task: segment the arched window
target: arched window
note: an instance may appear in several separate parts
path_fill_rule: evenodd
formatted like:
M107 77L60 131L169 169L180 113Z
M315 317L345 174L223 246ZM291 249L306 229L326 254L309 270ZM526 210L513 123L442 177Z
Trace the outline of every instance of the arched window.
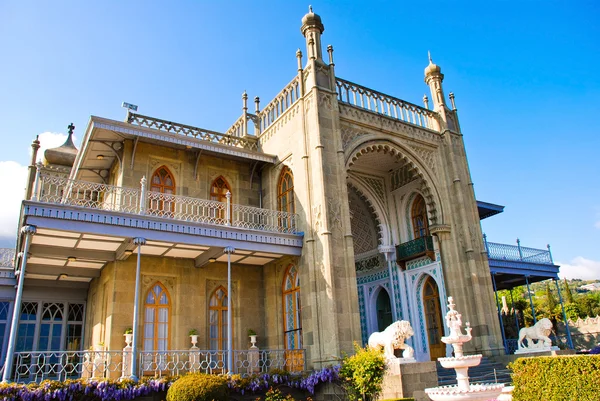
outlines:
M278 204L278 210L282 212L291 213L291 214L295 213L295 208L293 176L291 171L288 167L284 167L280 175L278 186L278 196L277 200ZM279 224L284 228L293 228L293 220L291 215L286 217L282 217Z
M387 327L393 323L392 310L391 302L390 297L387 291L382 287L377 296L376 301L377 323L377 330L380 332L384 331Z
M219 202L226 203L227 199L226 194L228 192L232 193L231 188L225 179L221 175L212 182L210 189L210 199ZM214 217L224 221L219 221L219 223L225 223L224 219L226 218L225 209L215 209ZM233 197L229 200L233 203Z
M287 268L284 276L282 288L283 310L283 320L284 338L286 353L286 366L288 371L297 371L302 369L303 363L301 351L293 351L302 349L302 332L301 323L300 290L299 275L297 266L293 264Z
M227 322L228 306L227 308L228 299L228 295L226 290L223 286L219 286L211 295L209 305L209 335L210 349L215 350L226 350L227 348L228 329Z
M411 209L411 215L413 227L414 239L420 238L429 235L428 220L426 207L424 197L418 194L413 203Z
M149 289L145 297L144 312L144 323L143 342L145 351L165 351L169 349L169 342L170 336L169 329L171 304L169 294L163 285L159 281Z
M166 166L160 166L154 173L150 182L150 191L154 193L149 194L150 204L149 211L154 214L163 215L165 211L171 213L174 211L175 203L175 199L170 195L174 195L176 188L175 181L172 174Z

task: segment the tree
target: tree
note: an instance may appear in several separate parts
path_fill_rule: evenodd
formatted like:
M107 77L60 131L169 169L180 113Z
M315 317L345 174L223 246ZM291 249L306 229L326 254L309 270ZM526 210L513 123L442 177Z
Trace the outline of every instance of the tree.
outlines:
M574 301L573 296L566 278L564 279L565 289L565 300L567 304L572 304Z
M550 287L549 283L547 281L546 286L546 307L549 314L549 315L553 315L557 305L557 302L552 293Z

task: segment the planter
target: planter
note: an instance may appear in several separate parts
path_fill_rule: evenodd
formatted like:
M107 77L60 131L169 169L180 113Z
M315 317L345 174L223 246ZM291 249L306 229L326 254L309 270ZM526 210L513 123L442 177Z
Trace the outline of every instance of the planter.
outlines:
M258 335L251 335L249 336L251 344L251 348L256 348L257 336Z
M198 343L198 335L190 335L190 339L192 344L192 348L197 348L196 344Z

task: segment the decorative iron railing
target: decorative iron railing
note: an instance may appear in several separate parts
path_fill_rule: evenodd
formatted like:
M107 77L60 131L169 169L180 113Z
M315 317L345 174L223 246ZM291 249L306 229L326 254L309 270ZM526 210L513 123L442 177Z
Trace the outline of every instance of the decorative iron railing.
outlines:
M13 248L0 248L0 267L5 267L12 268L14 267L15 249Z
M83 378L111 378L128 377L132 376L131 351L53 351L43 352L35 351L14 353L13 372L11 380L15 382L39 382L47 379L60 380ZM227 373L227 351L193 350L153 351L143 351L138 353L138 377L149 376L157 377L178 375L190 372L199 372L211 374ZM294 350L251 350L233 351L233 360L232 373L244 376L259 373L267 373L272 370L279 369L295 372L305 371L305 353L304 349Z
M520 246L520 243L516 245L503 244L490 242L485 241L486 248L489 260L490 259L512 261L534 263L541 264L554 265L550 251L551 250L546 250L524 247Z
M111 372L119 372L119 375L112 375L117 377L121 376L123 369L123 351L49 351L45 352L37 351L19 352L14 354L13 376L11 380L15 382L39 382L47 379L56 380L61 380L81 378L106 378L111 376Z
M210 142L253 150L258 150L256 137L247 137L241 136L241 131L233 127L229 129L227 134L187 125L159 119L134 113L129 113L127 119L128 123L144 127L153 128L162 131L179 134Z
M336 83L338 95L338 101L368 110L375 113L381 114L412 124L429 129L436 129L434 122L436 117L436 113L427 109L388 95L370 89L340 78L336 78Z
M48 203L62 204L97 209L136 214L143 214L156 217L218 225L227 225L246 229L282 233L297 233L297 215L293 214L248 206L232 204L228 207L227 203L183 196L160 193L145 190L145 183L142 183L140 189L114 186L103 184L72 180L55 176L39 175L32 200Z
M419 257L424 255L428 255L435 261L433 240L432 236L424 236L419 238L406 242L396 246L396 254L397 260L402 262Z
M280 116L296 102L301 97L300 82L298 77L295 77L289 84L285 86L281 92L275 96L273 100L269 103L260 111L257 114L259 121L259 131L262 133Z

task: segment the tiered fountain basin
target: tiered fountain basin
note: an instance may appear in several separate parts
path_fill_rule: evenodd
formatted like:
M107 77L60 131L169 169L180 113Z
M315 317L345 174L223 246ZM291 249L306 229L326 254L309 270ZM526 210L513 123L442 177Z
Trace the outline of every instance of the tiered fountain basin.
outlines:
M479 365L483 355L467 355L469 356L455 357L439 358L437 359L444 368L452 369L461 368L467 368Z
M465 390L459 389L457 385L451 386L443 386L424 390L431 400L436 401L480 401L495 400L502 392L504 384L470 384L469 389Z

